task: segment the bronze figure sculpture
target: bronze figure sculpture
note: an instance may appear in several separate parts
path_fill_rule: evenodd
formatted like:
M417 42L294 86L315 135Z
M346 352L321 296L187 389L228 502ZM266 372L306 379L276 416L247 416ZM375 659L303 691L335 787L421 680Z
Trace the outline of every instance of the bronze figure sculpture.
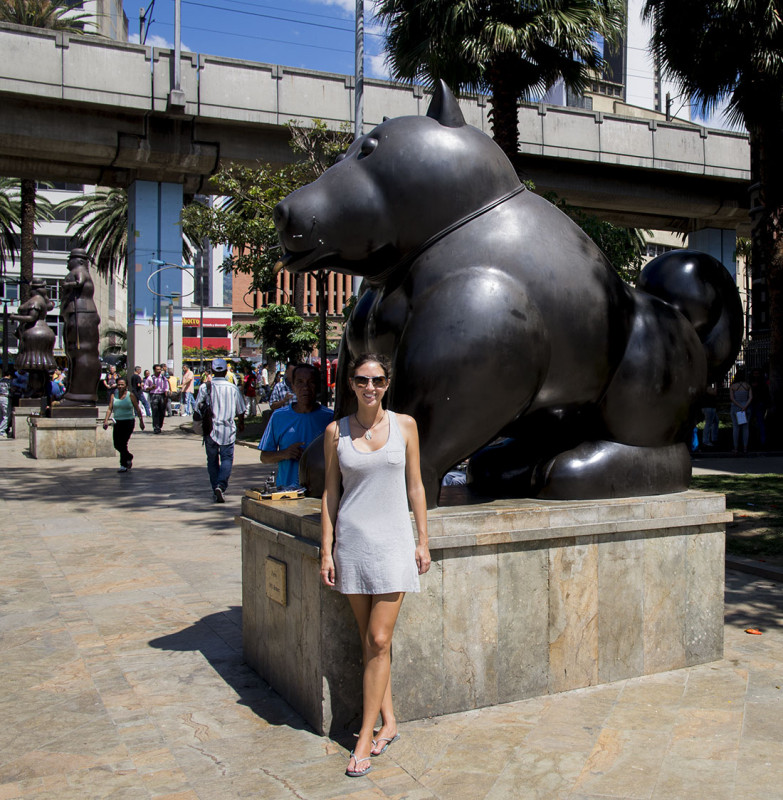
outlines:
M88 267L91 260L86 250L73 248L70 253L68 264L69 273L63 282L61 302L61 315L64 325L65 348L69 363L68 387L60 405L96 405L98 383L100 378L99 335L100 320L94 300L94 286Z
M735 285L725 268L711 256L679 250L650 262L636 290L622 282L595 244L565 214L523 186L509 160L488 136L466 124L453 94L441 82L426 116L388 119L352 144L342 159L311 184L289 195L275 210L285 268L297 272L326 268L364 277L363 291L345 329L338 379L338 415L351 412L345 369L350 358L362 352L382 352L391 358L395 370L388 395L388 408L415 416L420 429L422 471L429 507L436 505L441 478L450 467L471 455L469 478L482 495L582 499L658 494L687 489L691 467L686 441L707 378L723 375L739 349L743 316ZM304 469L310 487L318 491L318 441L311 446Z
M16 314L9 316L18 323L16 334L19 344L19 350L15 362L15 370L25 370L29 374L28 395L35 398L44 397L49 374L56 366L53 357L55 334L46 322L47 313L54 309L54 304L48 296L44 281L35 278L31 284L31 295L18 309Z

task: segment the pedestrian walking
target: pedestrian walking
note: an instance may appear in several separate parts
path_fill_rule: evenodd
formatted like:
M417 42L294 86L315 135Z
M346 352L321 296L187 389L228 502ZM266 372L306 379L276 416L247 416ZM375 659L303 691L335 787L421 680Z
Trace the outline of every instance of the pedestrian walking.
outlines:
M228 365L224 359L218 357L212 361L213 378L200 386L195 409L204 416L206 411L211 419L211 431L204 436L208 473L213 494L213 498L216 503L224 503L227 488L232 470L237 429L242 431L244 427L245 404L240 390L227 380Z
M170 390L169 383L163 372L162 365L156 364L154 367L154 375L151 380L150 399L152 414L153 430L155 434L161 434L166 414L167 401L170 394Z
M120 467L118 472L123 473L132 469L133 456L128 449L128 445L135 426L135 415L139 418L140 429L144 430L145 426L140 406L136 395L128 390L127 382L123 377L117 380L116 390L110 395L109 404L103 424L104 429L108 429L111 417L114 416L113 440L114 448L118 451L120 458Z
M10 425L10 418L11 406L10 402L11 386L11 378L0 370L0 438L9 437L11 432Z
M195 406L195 397L194 392L195 376L190 366L186 365L184 368L181 386L181 413L187 416L191 415Z
M150 393L153 386L150 370L145 370L144 373L142 383L142 391L140 401L144 409L146 416L151 417L152 415L150 400Z
M243 383L243 389L248 416L253 417L257 416L257 404L256 377L252 369L253 368L247 367Z

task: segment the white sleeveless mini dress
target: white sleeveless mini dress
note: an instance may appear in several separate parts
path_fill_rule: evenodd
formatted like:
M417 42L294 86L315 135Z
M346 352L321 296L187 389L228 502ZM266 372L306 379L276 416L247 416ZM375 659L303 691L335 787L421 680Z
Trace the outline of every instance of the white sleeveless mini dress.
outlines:
M348 416L340 419L337 452L344 492L339 505L336 523L334 557L336 572L335 589L344 594L376 594L419 591L419 578L415 558L414 529L408 507L405 474L405 444L394 413L388 410L390 425L389 438L383 447L372 453L359 452L355 447L350 435Z

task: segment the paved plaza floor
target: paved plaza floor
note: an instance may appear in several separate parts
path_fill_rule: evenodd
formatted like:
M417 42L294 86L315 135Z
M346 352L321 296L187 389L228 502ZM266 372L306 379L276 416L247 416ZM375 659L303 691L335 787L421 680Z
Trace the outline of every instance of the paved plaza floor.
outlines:
M130 443L136 464L129 474L117 474L116 458L57 462L29 460L24 440L0 442L0 799L164 798L171 800L378 798L463 800L520 798L759 799L783 798L783 584L728 571L724 660L697 667L401 725L401 737L361 780L344 777L348 744L319 736L242 662L240 535L234 522L243 488L258 482L261 471L255 450L240 447L226 505L212 504L200 441L175 429L179 421L169 420L163 436L137 432ZM749 626L763 630L760 636L744 633Z

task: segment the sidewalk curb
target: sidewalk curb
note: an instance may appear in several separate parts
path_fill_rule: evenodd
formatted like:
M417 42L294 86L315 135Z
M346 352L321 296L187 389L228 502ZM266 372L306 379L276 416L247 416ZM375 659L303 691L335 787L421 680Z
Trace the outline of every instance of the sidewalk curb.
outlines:
M783 567L779 567L755 560L738 556L727 555L725 559L726 569L729 569L741 572L755 575L779 582L783 582Z

